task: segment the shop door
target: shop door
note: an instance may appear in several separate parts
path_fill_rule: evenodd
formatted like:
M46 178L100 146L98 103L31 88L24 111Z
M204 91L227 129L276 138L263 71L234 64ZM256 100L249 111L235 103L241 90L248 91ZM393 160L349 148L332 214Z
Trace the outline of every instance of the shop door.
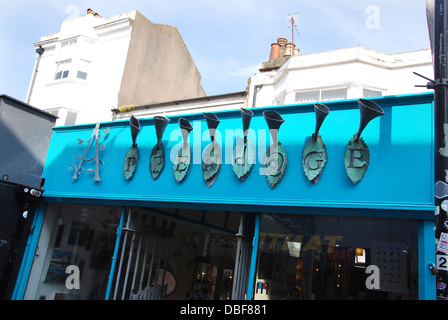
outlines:
M173 290L171 275L168 269L168 264L170 245L175 225L174 223L168 224L166 220L158 221L156 217L149 218L148 215L138 215L131 211L127 216L127 220L123 228L122 233L120 253L117 258L117 269L113 289L113 294L112 298L115 300L161 300Z

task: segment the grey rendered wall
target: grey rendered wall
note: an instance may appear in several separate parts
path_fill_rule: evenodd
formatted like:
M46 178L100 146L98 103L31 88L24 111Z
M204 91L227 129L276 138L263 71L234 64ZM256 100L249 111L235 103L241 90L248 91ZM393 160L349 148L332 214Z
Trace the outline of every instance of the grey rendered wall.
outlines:
M137 12L133 27L131 40L118 99L118 107L125 105L140 105L199 97L206 96L201 84L201 76L189 52L176 27L172 26L153 23Z

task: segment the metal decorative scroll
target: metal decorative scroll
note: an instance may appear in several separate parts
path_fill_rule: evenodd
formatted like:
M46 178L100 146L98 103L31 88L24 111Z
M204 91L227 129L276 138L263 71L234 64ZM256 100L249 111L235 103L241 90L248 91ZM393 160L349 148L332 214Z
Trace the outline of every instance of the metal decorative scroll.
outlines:
M95 173L93 180L96 181L101 181L99 173L100 165L104 164L99 157L99 152L105 149L104 143L108 137L109 132L109 128L104 130L102 135L100 135L100 123L97 123L89 140L78 139L78 144L87 143L82 156L74 156L77 162L79 157L81 158L76 166L72 165L69 166L69 170L73 170L74 167L75 169L74 175L71 178L77 180L79 175L81 175L84 171L83 164L86 162L95 161L95 169L86 169L86 171L90 173L93 172ZM92 143L95 147L95 155L91 158L86 158L89 149ZM103 138L102 142L99 141Z
M177 152L174 160L173 169L174 176L177 181L180 182L185 179L191 162L191 154L190 145L188 142L188 138L189 134L193 128L188 120L184 118L179 118L178 122L181 129L183 142L181 146Z
M212 186L216 180L220 170L222 162L222 153L221 148L215 139L215 135L217 126L219 125L220 121L216 115L212 113L203 113L206 120L210 135L211 139L211 143L206 147L205 152L203 156L202 169L203 173L203 177L208 187Z
M375 118L384 114L383 109L374 102L369 100L360 99L358 101L358 105L360 112L360 122L358 131L349 142L345 150L344 163L347 174L352 182L356 184L363 178L367 170L370 160L369 148L361 137L361 133L370 121Z
M280 127L284 120L277 111L264 111L263 114L269 128L273 143L267 148L263 164L267 181L271 188L275 188L280 182L285 172L287 164L287 154L285 149L278 139L278 132Z
M247 135L251 120L253 116L253 112L249 109L241 108L241 112L242 118L244 135L243 139L238 142L233 152L232 159L232 166L233 170L240 181L243 182L247 177L255 162L255 150L251 142L248 140Z
M157 144L153 147L150 158L150 170L152 178L155 180L158 178L163 169L165 161L165 157L164 148L162 141L163 134L170 120L171 119L161 116L155 116L153 119L155 127L157 139Z
M321 126L325 118L329 113L329 109L326 105L320 104L315 104L314 106L316 119L315 132L307 141L302 153L302 167L305 174L309 181L315 184L319 181L324 167L328 159L327 150L325 145L321 137L318 133Z
M138 134L140 130L140 124L138 119L131 115L130 121L130 126L132 141L132 145L127 152L125 158L123 165L123 173L126 180L131 179L136 169L137 163L139 157L139 153L136 141Z

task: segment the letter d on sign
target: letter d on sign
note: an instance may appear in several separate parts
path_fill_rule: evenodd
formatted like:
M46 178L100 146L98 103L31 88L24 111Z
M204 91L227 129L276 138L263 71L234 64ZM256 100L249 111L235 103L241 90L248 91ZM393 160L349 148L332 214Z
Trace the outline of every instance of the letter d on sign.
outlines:
M66 268L65 273L71 274L67 277L65 284L67 289L71 290L72 289L80 289L80 271L78 266L74 265L70 265Z
M370 274L366 279L365 283L368 290L376 290L380 289L380 271L378 266L374 265L370 265L366 267L365 274L369 273Z

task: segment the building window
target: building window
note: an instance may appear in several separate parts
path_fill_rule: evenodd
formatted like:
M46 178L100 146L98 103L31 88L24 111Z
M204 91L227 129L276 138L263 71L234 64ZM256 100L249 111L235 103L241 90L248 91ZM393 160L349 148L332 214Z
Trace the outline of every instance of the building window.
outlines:
M77 44L77 39L69 39L71 40L66 40L61 42L61 51L64 51L68 49L69 47L74 46Z
M86 80L87 78L87 71L89 67L90 63L90 61L84 59L80 59L78 67L79 67L79 69L77 73L77 78L79 79Z
M82 71L78 71L77 74L77 78L81 79L86 80L87 76L87 73Z
M309 91L297 92L295 94L295 99L296 103L302 103L322 101L347 99L347 88L339 88L337 89L325 89Z
M378 90L375 90L363 88L363 97L366 98L371 97L375 97L382 96L382 92Z
M67 111L67 113L64 125L72 125L76 124L76 120L77 116L78 113L73 111Z
M71 62L71 59L70 59L58 62L57 63L57 67L55 76L55 80L58 80L67 78L69 75L69 70Z
M296 92L295 97L295 101L298 103L302 103L319 101L320 99L320 91L307 91L305 92Z

